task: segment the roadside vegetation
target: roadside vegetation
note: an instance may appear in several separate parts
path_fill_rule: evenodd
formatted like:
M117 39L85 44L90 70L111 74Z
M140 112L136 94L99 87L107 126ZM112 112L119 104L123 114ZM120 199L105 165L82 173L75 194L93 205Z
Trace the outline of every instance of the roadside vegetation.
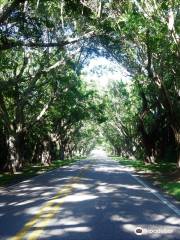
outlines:
M8 186L13 185L20 182L31 178L32 177L36 176L49 171L59 168L59 167L68 166L76 162L77 161L84 159L83 157L79 158L75 158L74 156L74 158L62 160L57 160L53 161L50 165L38 164L32 164L23 168L20 170L15 173L17 174L13 174L8 171L1 173L0 174L0 187L4 187Z
M174 174L176 171L176 167L175 163L167 163L169 162L163 163L165 162L153 164L146 164L142 161L138 160L133 160L127 159L120 157L112 157L121 164L125 166L131 167L141 176L150 181L156 186L160 187L162 190L171 195L175 197L175 199L180 201L180 177L178 174Z

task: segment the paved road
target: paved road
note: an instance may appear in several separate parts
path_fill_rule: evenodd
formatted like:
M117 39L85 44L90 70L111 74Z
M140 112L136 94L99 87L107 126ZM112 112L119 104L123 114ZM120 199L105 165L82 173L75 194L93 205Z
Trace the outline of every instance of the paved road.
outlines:
M89 160L82 160L71 166L61 168L23 182L9 188L7 192L1 193L0 200L0 239L18 240L25 239L33 240L38 239L45 240L49 239L56 240L122 240L151 239L170 240L180 239L180 221L179 210L159 195L148 188L128 169L109 159L104 156L91 156ZM138 235L134 232L136 228L142 228L142 235Z

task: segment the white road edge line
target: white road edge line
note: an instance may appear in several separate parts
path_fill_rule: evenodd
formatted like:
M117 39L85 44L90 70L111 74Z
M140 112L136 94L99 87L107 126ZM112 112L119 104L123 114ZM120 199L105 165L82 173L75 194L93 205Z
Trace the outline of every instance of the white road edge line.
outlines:
M128 173L128 175L129 175L136 180L136 181L142 185L149 191L154 195L162 202L166 205L172 210L173 210L173 212L179 216L180 216L180 210L175 206L167 200L162 196L155 190L151 188L141 180L137 177L132 174Z

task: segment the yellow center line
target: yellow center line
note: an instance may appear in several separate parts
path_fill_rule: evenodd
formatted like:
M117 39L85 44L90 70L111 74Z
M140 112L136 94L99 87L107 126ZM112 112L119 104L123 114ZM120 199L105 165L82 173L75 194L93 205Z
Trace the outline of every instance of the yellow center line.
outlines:
M40 208L38 212L31 220L27 222L21 230L14 236L9 238L8 240L20 240L24 239L27 234L29 233L32 228L36 227L36 223L38 226L38 224L40 220L40 224L38 228L38 229L33 230L27 237L26 239L31 240L35 240L39 238L42 233L43 233L44 229L52 219L56 213L57 213L64 202L64 197L65 197L72 192L74 188L73 184L78 182L81 178L85 171L87 171L90 167L90 165L89 165L82 169L79 175L72 178L69 184L63 187L52 199L47 202Z
M55 206L56 208L57 209L53 209L55 210L47 215L49 216L45 216L45 219L38 223L37 226L34 227L38 229L33 230L28 236L27 239L30 240L35 240L39 238L42 234L44 232L44 228L47 226L54 216L59 210L59 209L63 203L63 201L61 202Z

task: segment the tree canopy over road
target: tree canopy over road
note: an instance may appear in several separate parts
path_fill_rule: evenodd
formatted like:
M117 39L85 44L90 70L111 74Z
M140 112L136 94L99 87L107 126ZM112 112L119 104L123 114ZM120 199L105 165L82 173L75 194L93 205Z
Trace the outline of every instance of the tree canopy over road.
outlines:
M176 162L176 166L180 169L180 23L180 11L179 0L160 1L152 0L55 0L51 1L47 0L13 0L9 1L1 0L0 25L0 64L1 68L0 91L0 167L3 171L8 169L13 172L28 164L40 162L44 164L49 164L55 159L71 158L75 155L85 155L98 143L106 142L113 153L117 155L129 157L133 156L151 164L160 160L165 161ZM92 51L96 51L98 46L101 50L100 55L105 55L123 65L130 74L130 82L127 84L122 81L115 81L111 83L108 89L104 94L100 94L97 89L89 87L81 72L87 57Z

